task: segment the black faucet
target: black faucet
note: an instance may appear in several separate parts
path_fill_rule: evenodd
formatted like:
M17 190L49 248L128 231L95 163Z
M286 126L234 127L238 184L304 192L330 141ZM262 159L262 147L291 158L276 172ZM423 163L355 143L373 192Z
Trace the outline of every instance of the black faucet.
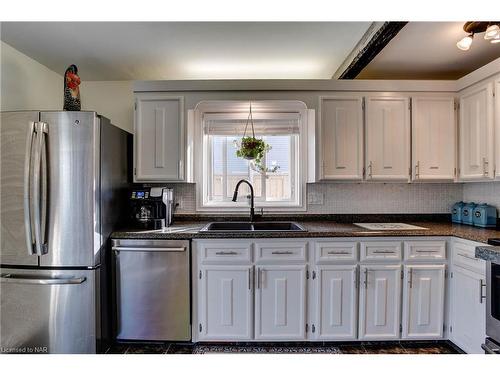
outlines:
M238 195L238 190L241 183L245 183L249 186L250 190L250 221L253 222L255 218L254 201L254 190L252 185L248 180L242 179L237 183L234 191L232 201L236 203Z

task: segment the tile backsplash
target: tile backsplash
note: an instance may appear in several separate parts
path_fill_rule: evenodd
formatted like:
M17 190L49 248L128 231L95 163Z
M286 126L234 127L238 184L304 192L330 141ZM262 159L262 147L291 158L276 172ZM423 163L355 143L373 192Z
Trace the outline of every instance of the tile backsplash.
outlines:
M483 203L487 203L497 208L497 215L500 214L500 182L487 182L481 183L471 183L463 184L463 200L467 202Z
M463 184L444 183L434 184L376 183L315 183L307 185L307 193L308 197L307 214L348 214L393 213L449 213L453 204L463 199ZM179 205L175 211L180 214L196 214L196 203L195 184L180 183L167 185L173 187L176 201ZM496 189L497 206L500 207L500 182ZM487 194L494 195L493 189Z
M323 204L308 204L307 213L357 214L386 213L449 213L453 204L462 199L462 184L420 184L388 183L317 183L308 185L308 196L323 197ZM309 198L309 202L314 201Z

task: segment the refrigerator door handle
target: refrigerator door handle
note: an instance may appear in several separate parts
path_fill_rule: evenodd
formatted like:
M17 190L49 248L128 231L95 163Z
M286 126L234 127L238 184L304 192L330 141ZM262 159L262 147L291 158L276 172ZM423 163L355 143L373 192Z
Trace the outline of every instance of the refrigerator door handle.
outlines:
M23 200L24 204L24 220L26 240L27 249L30 255L34 253L33 233L32 231L31 220L32 216L31 212L30 189L32 176L31 169L32 165L31 161L32 157L33 145L33 141L35 130L35 123L30 121L28 128L26 142L25 154L24 177L24 196Z
M36 132L37 134L35 144L34 166L32 182L33 196L33 217L35 240L34 253L39 256L40 256L46 253L46 246L44 246L42 236L42 226L41 222L42 218L41 205L41 174L42 170L41 166L42 162L42 149L44 149L45 134L47 131L47 124L39 121L36 125Z
M0 276L0 283L10 283L25 284L48 285L58 285L77 284L81 284L86 281L86 277L59 278L34 278L26 277L22 275L5 274Z

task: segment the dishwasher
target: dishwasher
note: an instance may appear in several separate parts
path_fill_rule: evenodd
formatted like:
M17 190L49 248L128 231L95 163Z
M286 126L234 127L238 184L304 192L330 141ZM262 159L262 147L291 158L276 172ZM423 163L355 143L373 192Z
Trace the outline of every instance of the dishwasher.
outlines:
M117 340L172 341L191 341L190 284L190 250L189 241L161 240L115 239L112 243L114 287L114 302L115 331Z

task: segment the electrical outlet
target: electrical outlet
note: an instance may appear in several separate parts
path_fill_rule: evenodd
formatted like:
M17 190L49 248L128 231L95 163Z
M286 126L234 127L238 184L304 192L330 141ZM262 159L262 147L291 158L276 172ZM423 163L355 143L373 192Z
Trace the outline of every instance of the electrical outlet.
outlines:
M320 205L324 204L324 193L316 192L312 192L308 193L308 204L316 205Z
M177 198L176 203L176 208L180 210L183 209L183 201L182 197L178 197L180 198Z

